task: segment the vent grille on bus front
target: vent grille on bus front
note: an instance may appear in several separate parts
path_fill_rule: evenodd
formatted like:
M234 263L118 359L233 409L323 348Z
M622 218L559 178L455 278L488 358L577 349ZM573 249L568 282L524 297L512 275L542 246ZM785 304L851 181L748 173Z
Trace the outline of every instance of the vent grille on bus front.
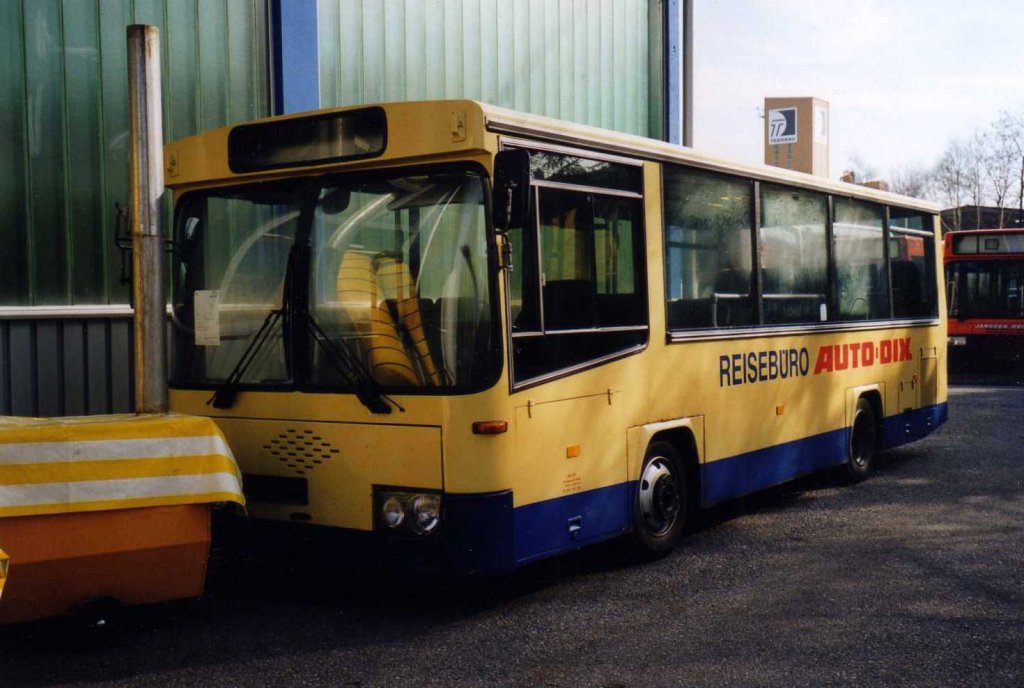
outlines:
M339 450L311 430L287 429L262 447L298 475L304 475L319 465L339 454Z

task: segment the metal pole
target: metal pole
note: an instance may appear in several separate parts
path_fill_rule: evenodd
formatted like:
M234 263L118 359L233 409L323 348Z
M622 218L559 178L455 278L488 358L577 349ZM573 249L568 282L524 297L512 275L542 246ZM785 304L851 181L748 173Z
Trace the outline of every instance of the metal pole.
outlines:
M165 325L166 317L163 215L162 199L164 191L159 31L157 27L145 25L127 26L130 114L131 210L134 322L135 405L137 413L162 413L168 410Z
M692 0L683 0L683 69L682 78L683 82L682 109L683 128L682 135L682 146L693 147L693 5Z
M682 131L684 116L683 72L685 67L683 45L683 0L667 0L664 5L665 36L665 63L664 67L665 81L665 140L678 145L682 143Z
M665 79L664 95L665 99L665 140L671 143L693 146L693 0L666 0L664 5Z

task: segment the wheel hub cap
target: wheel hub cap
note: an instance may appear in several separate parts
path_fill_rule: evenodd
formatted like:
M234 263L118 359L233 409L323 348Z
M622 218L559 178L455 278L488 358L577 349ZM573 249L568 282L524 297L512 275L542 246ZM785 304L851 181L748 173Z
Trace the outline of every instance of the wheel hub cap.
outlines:
M639 503L642 515L647 525L653 533L660 534L670 529L680 508L680 498L675 477L668 461L662 458L656 458L649 463L645 469L640 482Z

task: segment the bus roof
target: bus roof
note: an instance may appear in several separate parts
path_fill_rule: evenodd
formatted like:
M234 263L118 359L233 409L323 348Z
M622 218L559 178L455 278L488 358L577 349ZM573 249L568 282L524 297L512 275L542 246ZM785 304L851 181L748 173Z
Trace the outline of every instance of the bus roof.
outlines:
M961 230L947 232L944 238L944 251L947 261L961 257L972 259L993 259L1010 258L1019 259L1024 253L1024 228L1000 228L984 230Z
M863 199L937 214L939 206L930 202L781 168L732 162L692 149L644 137L511 110L470 100L443 100L373 104L319 110L261 119L246 124L299 120L370 108L383 108L388 122L387 145L379 156L325 164L301 165L252 173L234 173L228 165L228 136L240 124L209 131L165 145L165 180L168 187L177 188L250 179L254 181L292 175L299 170L316 172L353 167L382 167L413 159L462 158L496 151L498 135L592 150L640 159L687 164L706 169L782 184L795 185L837 195Z

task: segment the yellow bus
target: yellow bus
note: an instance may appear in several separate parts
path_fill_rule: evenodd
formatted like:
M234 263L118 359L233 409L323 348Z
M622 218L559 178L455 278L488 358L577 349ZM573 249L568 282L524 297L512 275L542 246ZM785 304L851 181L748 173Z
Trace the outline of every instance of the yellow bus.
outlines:
M460 100L363 106L272 118L217 130L169 144L165 150L166 179L175 197L171 409L214 418L238 456L251 517L327 529L416 564L494 573L605 539L627 535L642 554L659 555L676 545L693 510L832 467L854 480L865 478L880 450L922 437L946 420L945 334L935 205L780 169L730 164L669 144Z

